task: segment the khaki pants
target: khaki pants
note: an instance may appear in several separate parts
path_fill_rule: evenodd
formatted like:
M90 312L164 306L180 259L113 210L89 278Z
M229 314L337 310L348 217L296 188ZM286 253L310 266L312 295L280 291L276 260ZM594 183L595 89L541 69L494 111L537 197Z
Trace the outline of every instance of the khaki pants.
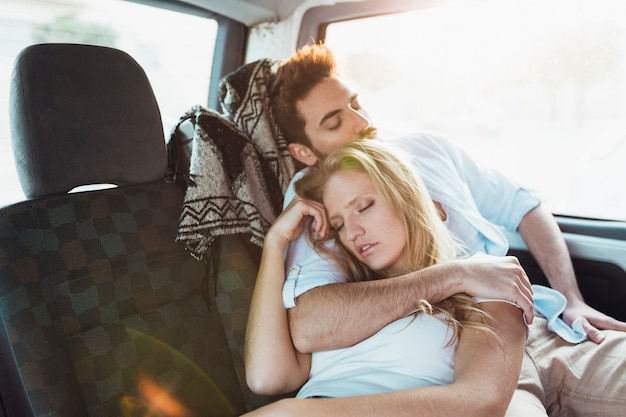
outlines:
M518 386L505 417L577 417L626 417L626 332L607 331L605 341L598 345L590 341L586 341L579 344L570 344L546 329L546 320L542 317L536 317L531 327Z

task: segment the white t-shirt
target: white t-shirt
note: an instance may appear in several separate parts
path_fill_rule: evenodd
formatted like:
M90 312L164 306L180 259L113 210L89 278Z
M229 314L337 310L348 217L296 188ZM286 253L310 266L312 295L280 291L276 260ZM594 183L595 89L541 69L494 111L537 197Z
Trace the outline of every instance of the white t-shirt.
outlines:
M297 398L306 398L314 396L341 397L372 394L402 389L449 384L453 379L456 347L457 343L446 346L452 333L447 325L438 318L424 313L406 317L391 323L369 338L351 347L329 351L317 352L312 355L312 364L309 379L297 394Z
M350 347L313 353L309 379L297 394L297 398L322 397L342 397L372 394L397 390L449 384L453 382L456 353L458 339L451 343L452 331L445 320L443 313L435 316L423 313L419 313L394 321L367 339ZM478 303L489 302L509 302L501 300L475 299Z

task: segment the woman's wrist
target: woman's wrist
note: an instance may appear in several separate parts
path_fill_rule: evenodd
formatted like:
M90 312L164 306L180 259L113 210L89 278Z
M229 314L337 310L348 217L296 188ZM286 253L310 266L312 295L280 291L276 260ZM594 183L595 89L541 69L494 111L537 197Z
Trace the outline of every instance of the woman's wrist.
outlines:
M289 241L279 234L274 232L270 227L264 238L264 242L263 243L264 249L276 251L281 251L281 255L287 247L289 243Z

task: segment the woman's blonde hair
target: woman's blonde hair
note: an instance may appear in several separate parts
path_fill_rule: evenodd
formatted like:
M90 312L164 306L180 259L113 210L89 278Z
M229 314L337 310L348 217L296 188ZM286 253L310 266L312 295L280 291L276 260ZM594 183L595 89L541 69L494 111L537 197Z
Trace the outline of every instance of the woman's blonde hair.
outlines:
M361 171L369 176L376 191L389 204L401 221L407 240L405 273L419 270L460 256L463 248L452 236L443 223L436 208L423 183L410 164L406 161L386 143L375 140L362 139L353 141L332 153L319 165L318 169L304 177L295 184L296 193L303 198L323 203L325 187L331 177L338 171ZM457 294L433 305L422 299L421 306L414 312L425 312L429 314L443 313L453 332L452 342L458 337L461 326L476 328L494 334L490 316L480 308L472 298L465 294ZM327 239L317 239L310 235L316 250L326 256L344 269L351 281L357 281L387 278L382 271L373 271L359 261L342 245L336 232L332 228ZM335 251L328 249L324 243L329 240L333 240L337 243Z

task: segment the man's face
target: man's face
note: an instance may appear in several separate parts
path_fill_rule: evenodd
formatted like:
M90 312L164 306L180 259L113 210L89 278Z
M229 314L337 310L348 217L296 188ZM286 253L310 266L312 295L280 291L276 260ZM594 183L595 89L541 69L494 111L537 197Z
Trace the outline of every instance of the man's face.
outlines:
M361 108L356 95L342 82L336 78L330 78L316 85L305 98L297 102L297 109L305 121L305 131L315 149L316 157L326 156L346 143L356 139L365 137L372 138L375 132L366 113Z

